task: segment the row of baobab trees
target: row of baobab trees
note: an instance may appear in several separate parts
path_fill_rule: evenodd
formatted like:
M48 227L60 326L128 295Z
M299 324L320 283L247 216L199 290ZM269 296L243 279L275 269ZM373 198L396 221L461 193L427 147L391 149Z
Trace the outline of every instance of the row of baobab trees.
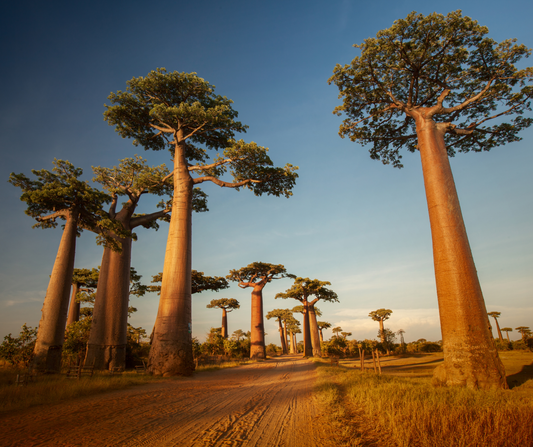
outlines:
M468 238L448 157L458 152L479 152L519 140L519 132L533 124L533 119L523 116L531 110L533 72L531 68L519 69L514 65L531 50L510 40L499 43L487 37L488 29L457 11L445 15L434 13L427 16L414 12L356 47L361 53L348 64L336 66L329 82L337 85L342 103L333 113L346 116L339 133L355 142L371 145L370 158L402 168L400 149L420 153L430 221L445 363L435 369L434 383L482 388L507 388L506 376L487 325L487 313ZM205 205L205 195L194 188L208 181L222 187L251 189L256 195L290 196L297 177L295 166L275 167L262 146L233 140L236 132L245 132L247 127L239 122L231 100L214 93L214 87L194 73L169 73L159 68L146 76L129 80L126 92L111 93L103 118L123 137L148 150L170 149L172 172L160 168L156 177L123 172L123 180L116 182L121 169L96 171L107 193L92 189L78 178L81 173L63 161L57 175L39 170L37 183L20 174L12 174L10 181L23 189L22 199L28 203L27 213L38 220L38 227L56 226L56 219L65 219L65 228L45 300L35 351L35 369L58 369L74 264L75 238L82 228L93 229L106 244L95 305L126 314L133 229L138 226L154 227L158 219L170 220L160 299L149 358L149 371L161 375L190 375L194 369L191 330L191 215L196 206ZM133 214L141 195L148 193L163 195L166 187L172 199L162 203L162 210L145 216ZM94 362L115 362L124 346L104 344L89 345L88 358L94 357ZM253 316L263 314L254 293L260 282L251 281ZM127 196L128 203L118 210L118 195ZM261 341L256 338L251 347L261 356ZM287 298L299 292L300 283L285 293ZM220 149L220 153L210 159L207 151ZM62 173L72 180L61 186ZM233 177L229 182L222 177L228 170ZM108 211L103 212L104 203L111 203ZM95 319L94 326L107 322Z

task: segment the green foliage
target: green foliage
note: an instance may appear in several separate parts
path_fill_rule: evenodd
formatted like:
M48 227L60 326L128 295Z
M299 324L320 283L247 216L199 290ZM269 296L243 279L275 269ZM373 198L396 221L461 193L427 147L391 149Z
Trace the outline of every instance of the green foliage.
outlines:
M361 50L360 56L354 58L350 65L337 65L329 82L338 86L343 103L333 113L348 115L340 127L339 135L364 144L371 143L370 157L399 168L403 166L399 151L403 146L413 153L417 149L416 125L411 111L426 109L429 117L436 121L446 123L445 141L449 156L453 156L455 152L482 151L510 142L519 140L518 133L532 124L532 119L523 117L524 113L531 110L530 101L533 91L531 84L533 68L518 70L514 64L530 54L529 49L509 39L499 43L485 36L489 30L457 11L445 15L434 13L425 16L412 12L405 19L397 20L391 28L380 31L375 38L369 38L355 47ZM510 123L501 122L500 117L514 116Z
M370 312L369 315L374 321L384 321L388 319L393 312L389 309L380 308L378 310Z
M213 308L226 309L226 312L231 312L232 310L240 308L240 304L239 304L238 300L231 298L224 298L220 299L212 300L211 301L206 307L209 308Z
M12 337L11 333L4 337L4 341L0 346L0 357L14 365L26 367L29 365L33 357L33 352L37 334L37 328L28 327L25 322L18 337Z
M145 76L131 79L125 92L120 91L109 96L112 105L106 105L105 119L122 137L133 138L133 144L154 150L169 149L173 157L183 155L189 164L189 172L195 172L199 177L193 182L213 181L221 186L244 187L252 190L256 195L269 194L289 197L298 176L295 172L298 168L288 164L283 168L275 168L267 154L268 150L253 143L233 140L236 132L245 132L247 127L236 120L238 114L232 107L232 101L214 93L214 87L194 73L169 73L162 67ZM226 183L220 179L228 170L232 175L233 183ZM206 149L222 150L211 161Z
M22 190L21 200L27 203L26 214L38 221L33 227L48 228L56 228L58 219L66 220L70 211L79 213L78 222L78 232L83 228L95 230L97 218L102 212L102 205L111 201L110 196L89 186L87 182L79 179L83 172L81 168L76 168L68 161L54 159L52 172L45 170L32 170L33 175L37 176L37 180L32 180L23 174L10 173L9 182Z
M324 286L332 284L327 281L320 281L316 279L312 280L308 278L297 277L292 287L285 292L276 294L275 298L284 298L282 299L292 298L302 302L306 301L310 296L314 296L314 301L323 300L329 302L337 302L339 301L336 293Z
M333 356L335 357L344 356L347 345L347 341L343 338L339 337L335 337L328 341L323 343L322 348L323 353L327 356Z
M266 348L267 355L273 356L277 356L279 352L280 350L281 352L281 348L276 345L277 344L271 343L267 345Z
M64 345L63 346L63 360L72 363L78 364L84 358L89 337L92 321L92 316L90 316L79 320L68 325L66 329Z
M270 282L275 279L281 279L287 277L293 277L295 276L288 273L283 265L277 265L261 262L253 262L247 266L239 269L230 270L230 271L226 278L231 281L235 281L239 282L239 286L244 288L252 286L257 283L264 281L265 283Z
M381 340L383 336L383 340L381 343L382 348L386 351L388 352L394 349L394 344L396 336L396 334L391 330L387 328L384 328L384 331L379 330L377 335Z
M191 288L192 294L200 293L206 290L217 291L228 288L230 283L223 277L213 277L205 276L203 272L199 272L195 270L192 270L191 275ZM152 276L152 283L156 284L162 282L162 271L156 275ZM161 285L156 285L152 286L148 286L148 291L160 294L161 290Z

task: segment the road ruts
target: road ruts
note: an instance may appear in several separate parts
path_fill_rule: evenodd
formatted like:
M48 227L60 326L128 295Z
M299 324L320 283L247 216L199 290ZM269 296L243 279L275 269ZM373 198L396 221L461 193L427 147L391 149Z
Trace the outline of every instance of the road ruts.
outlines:
M263 362L201 374L191 378L174 380L100 395L51 406L43 406L0 417L0 445L23 447L52 446L65 447L81 446L162 447L170 446L189 447L241 446L246 447L324 447L328 445L327 427L319 423L317 410L313 403L311 392L315 378L314 363L295 356L285 356Z

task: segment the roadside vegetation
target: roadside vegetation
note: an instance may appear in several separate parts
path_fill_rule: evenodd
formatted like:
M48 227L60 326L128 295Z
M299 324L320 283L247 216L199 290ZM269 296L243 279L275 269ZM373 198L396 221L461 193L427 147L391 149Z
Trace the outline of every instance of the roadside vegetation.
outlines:
M407 357L388 357L384 363L383 374L379 375L368 369L363 372L358 369L359 363L352 360L341 361L339 367L332 367L324 360L318 362L318 378L315 388L315 398L318 405L324 409L323 416L332 427L337 445L342 446L441 447L447 446L462 447L511 447L521 445L533 445L533 355L527 351L504 352L501 357L506 369L510 390L472 390L465 387L434 387L431 383L431 377L434 367L442 361L442 353L428 354L413 354Z

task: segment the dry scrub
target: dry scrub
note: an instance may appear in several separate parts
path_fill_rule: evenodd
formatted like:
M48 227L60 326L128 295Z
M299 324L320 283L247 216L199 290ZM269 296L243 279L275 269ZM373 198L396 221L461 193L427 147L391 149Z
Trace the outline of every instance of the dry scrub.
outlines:
M475 391L463 388L435 388L428 377L402 377L386 375L379 376L371 372L361 372L347 367L334 368L319 364L319 377L316 388L316 399L322 406L326 405L332 410L330 420L345 434L338 439L339 445L354 446L366 446L381 445L405 447L515 447L519 445L533 445L533 379L512 390L490 391Z

